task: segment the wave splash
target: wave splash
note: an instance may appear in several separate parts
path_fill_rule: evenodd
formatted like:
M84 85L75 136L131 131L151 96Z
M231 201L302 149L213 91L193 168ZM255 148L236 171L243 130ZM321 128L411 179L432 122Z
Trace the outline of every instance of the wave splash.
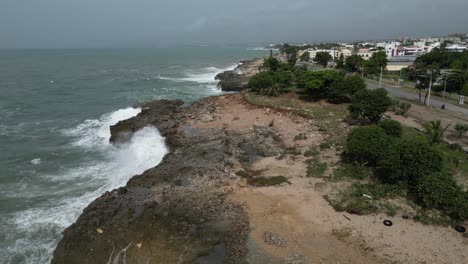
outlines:
M159 79L164 80L178 82L190 82L200 84L207 84L209 88L217 92L221 91L216 87L219 81L214 79L216 76L224 71L233 70L239 65L237 64L224 68L211 67L195 70L188 70L184 73L184 77L170 77L158 76Z
M96 161L86 162L74 168L68 169L53 175L42 175L52 186L56 186L56 192L50 195L41 194L33 198L44 199L42 206L19 212L11 218L20 233L15 241L0 257L8 262L31 263L45 263L49 262L55 247L61 237L61 232L75 221L86 206L105 192L124 186L131 177L141 173L159 164L168 151L164 139L155 127L146 127L136 132L128 143L115 146L109 143L110 131L110 126L136 115L141 112L141 109L127 108L104 115L99 119L93 120L87 120L73 129L63 132L77 139L72 145L84 151L95 151L101 158Z

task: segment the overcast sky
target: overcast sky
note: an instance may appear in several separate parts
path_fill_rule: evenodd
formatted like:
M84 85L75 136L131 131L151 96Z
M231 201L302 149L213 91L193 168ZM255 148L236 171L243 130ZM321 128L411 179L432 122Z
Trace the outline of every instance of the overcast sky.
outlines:
M468 0L299 0L0 0L0 48L57 48L102 47L148 47L190 44L206 44L210 45L267 43L274 42L297 42L339 40L382 39L406 36L433 36L456 32L468 32Z

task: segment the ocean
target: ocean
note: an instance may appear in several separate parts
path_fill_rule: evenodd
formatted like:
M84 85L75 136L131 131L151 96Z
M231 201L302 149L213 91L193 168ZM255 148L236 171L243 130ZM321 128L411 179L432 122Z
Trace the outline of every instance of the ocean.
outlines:
M0 258L0 263L48 263L64 229L73 223L88 204L105 192L125 185L131 177L157 165L169 150L156 127L148 127L137 132L128 144L118 147L109 144L109 126L138 114L140 109L131 107L138 102L161 99L181 99L189 102L208 96L221 94L214 79L215 75L225 70L234 68L239 60L268 55L268 51L243 47L188 47L184 48L126 49L0 50Z

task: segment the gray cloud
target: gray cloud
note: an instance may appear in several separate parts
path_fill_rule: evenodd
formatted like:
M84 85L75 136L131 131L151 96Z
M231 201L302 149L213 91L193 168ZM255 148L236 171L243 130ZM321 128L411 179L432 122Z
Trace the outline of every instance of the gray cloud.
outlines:
M239 0L233 1L211 0L62 0L0 0L0 48L112 47L148 47L166 45L197 44L264 43L286 41L302 42L311 41L368 39L391 38L405 36L425 36L468 31L468 0L395 0L391 1L375 0L330 0L326 1L300 0Z

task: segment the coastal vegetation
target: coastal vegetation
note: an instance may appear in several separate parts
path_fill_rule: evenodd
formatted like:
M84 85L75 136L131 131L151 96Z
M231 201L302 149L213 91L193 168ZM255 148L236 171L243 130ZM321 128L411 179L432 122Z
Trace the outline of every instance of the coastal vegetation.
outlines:
M461 175L468 173L468 155L459 147L445 143L444 138L448 126L437 120L424 124L425 131L419 132L385 116L386 111L393 111L398 115L407 116L411 103L390 98L384 89L369 90L362 78L356 75L347 75L342 72L331 70L312 71L304 67L295 66L269 58L264 71L255 76L249 84L250 92L245 94L246 99L254 104L291 110L320 122L320 131L330 136L320 146L312 147L301 155L310 158L306 161L307 177L322 178L327 176L331 169L331 184L337 184L337 189L325 197L336 210L359 214L383 212L391 215L407 212L409 208L415 218L426 223L452 223L468 219L468 197L465 180L460 180ZM341 159L336 163L323 162L322 158L323 152L331 150L342 152ZM282 87L278 97L267 97L265 92L268 87ZM359 69L362 65L359 59L353 58L345 63L345 67ZM459 124L456 126L457 136L462 137L468 130L466 126ZM339 124L345 120L352 129L348 132ZM377 54L372 62L378 67L380 58ZM315 102L326 101L332 103L326 106L315 104ZM352 184L340 185L348 181Z

